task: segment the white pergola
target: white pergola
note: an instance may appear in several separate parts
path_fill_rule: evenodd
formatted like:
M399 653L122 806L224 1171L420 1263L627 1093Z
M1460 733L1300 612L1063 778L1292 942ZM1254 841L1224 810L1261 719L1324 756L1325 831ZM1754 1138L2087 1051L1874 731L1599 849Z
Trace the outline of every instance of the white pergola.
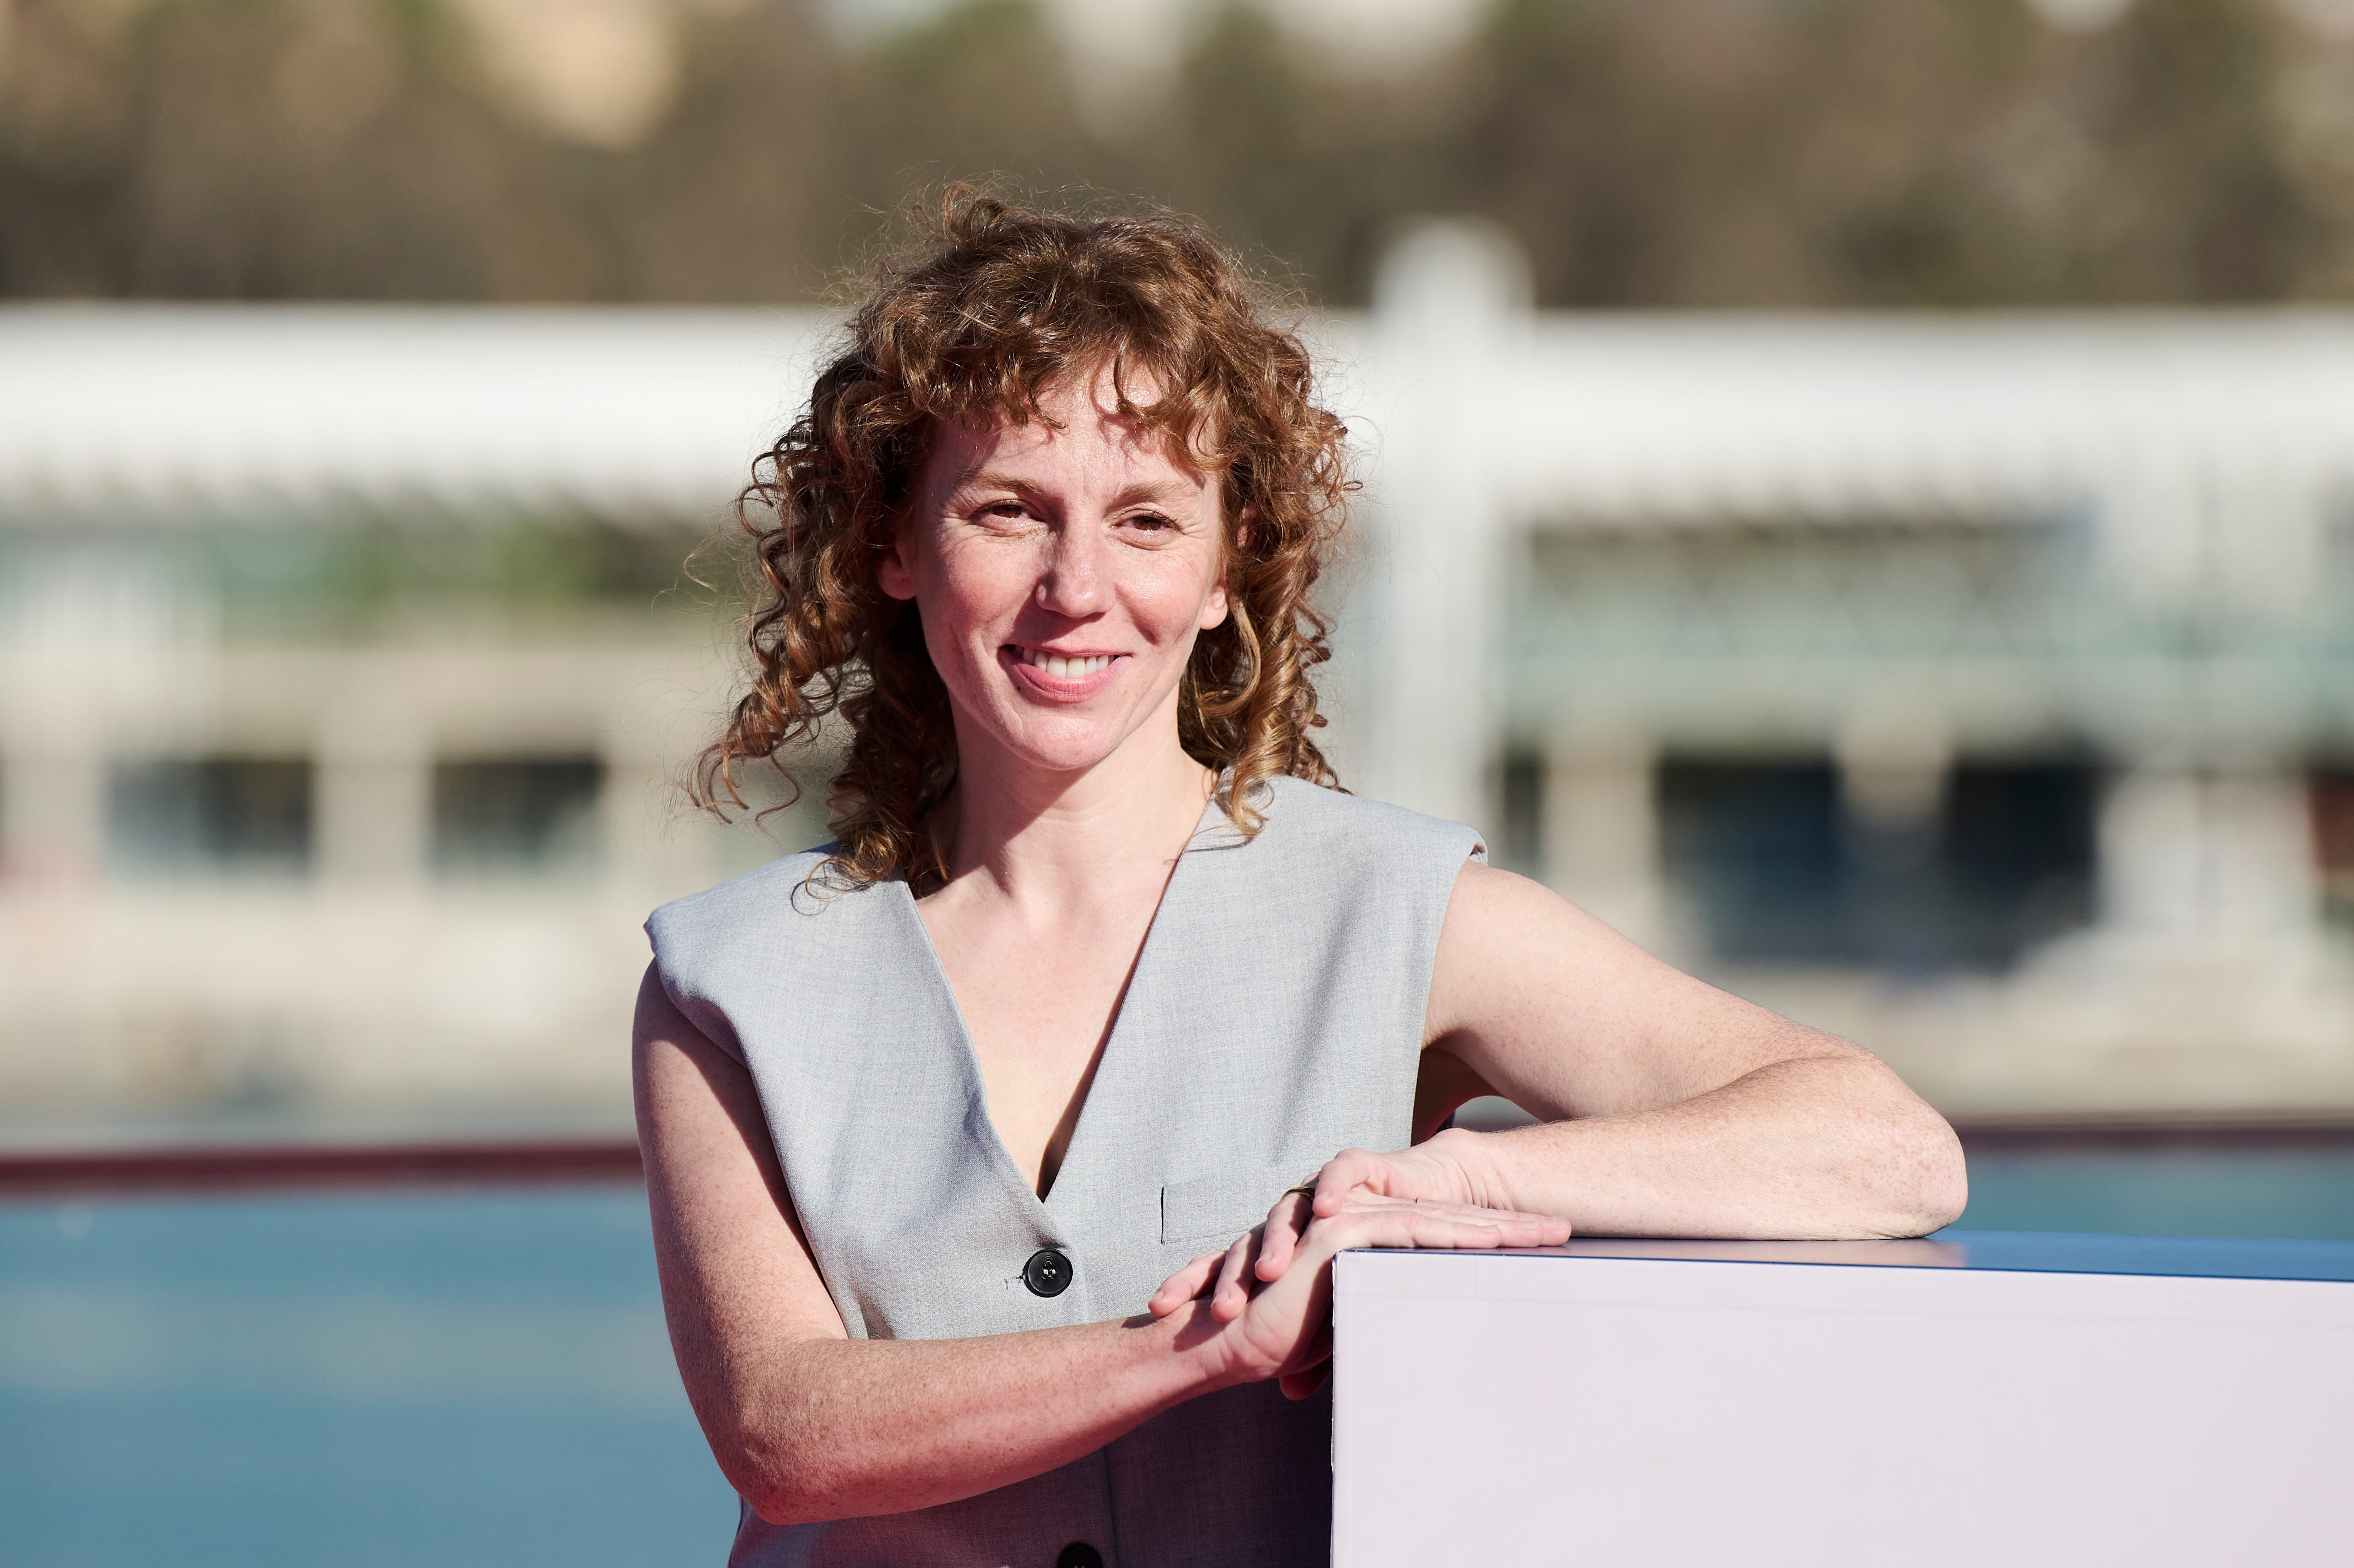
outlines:
M2354 313L2306 309L2221 313L1586 315L1533 313L1511 249L1468 226L1434 226L1405 238L1385 260L1371 312L1311 318L1335 404L1352 416L1368 453L1369 525L1343 620L1339 744L1357 787L1443 815L1482 821L1504 725L1502 627L1532 529L1682 529L1743 519L1997 525L2067 514L2089 519L2100 542L2103 593L2129 609L2275 620L2312 613L2332 519L2354 482ZM53 305L0 309L0 520L51 531L187 526L234 515L502 514L557 505L618 519L717 520L756 454L795 409L835 317L811 311ZM2241 752L2260 761L2296 750L2297 715L2225 700ZM2126 760L2184 768L2212 760L2162 712Z
M1492 683L1469 701L1467 649L1491 683L1517 540L1532 528L1691 528L1738 520L1921 525L2089 519L2100 543L2101 589L2128 609L2274 620L2314 610L2329 530L2354 488L2354 311L2083 313L1574 315L1529 313L1509 252L1473 230L1440 227L1409 239L1389 256L1371 316L1341 323L1362 398L1382 437L1376 507L1386 560L1373 596L1383 647L1369 714L1380 734L1368 751L1384 793L1458 816L1479 810L1500 714ZM2169 748L2162 717L2147 748ZM2295 736L2253 736L2257 751Z
M1490 821L1491 770L1507 745L1543 748L1546 877L1663 950L1650 779L1665 724L1686 744L1782 693L1783 737L1831 754L1844 783L1912 799L2039 679L2040 724L2084 729L2119 768L2101 812L2101 933L1983 989L1903 1003L1854 980L1772 999L1786 1010L1872 1043L1955 1106L2210 1104L2354 1094L2354 969L2313 930L2313 869L2298 771L2313 747L2354 730L2335 662L2354 658L2343 500L2354 492L2354 313L2309 311L2048 315L1570 315L1532 312L1512 254L1474 228L1432 227L1392 251L1370 312L1308 318L1336 406L1363 438L1368 493L1338 636L1336 749L1351 787L1448 817ZM226 1082L288 1041L317 1040L286 1068L329 1099L571 1086L622 1104L601 1045L624 1026L643 909L716 876L713 842L669 834L653 802L726 698L726 657L667 624L294 643L224 642L195 605L129 581L156 535L246 520L286 526L582 514L621 524L716 525L756 456L795 410L834 317L804 311L16 305L0 308L0 1003L32 1038L77 1041L75 1052L0 1049L0 1097L144 1091L154 1019L181 1020ZM2048 532L2056 517L2090 540L2091 566L2058 610L2128 630L2049 681L2025 654L1987 662L1920 652L1892 673L1862 645L1810 662L1734 645L1682 662L1556 643L1532 666L1529 611L1543 549L1589 539L1707 540L1715 530ZM211 753L314 760L313 868L302 883L111 884L102 874L106 768L125 757ZM600 758L606 849L597 882L444 886L424 869L435 762L505 749ZM2153 652L2136 626L2194 628Z

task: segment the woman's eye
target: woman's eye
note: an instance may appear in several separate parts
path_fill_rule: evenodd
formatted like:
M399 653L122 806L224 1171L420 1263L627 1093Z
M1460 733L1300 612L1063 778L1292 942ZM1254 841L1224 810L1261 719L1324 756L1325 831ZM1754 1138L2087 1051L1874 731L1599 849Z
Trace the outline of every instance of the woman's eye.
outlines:
M1138 514L1128 520L1129 525L1149 531L1162 531L1175 526L1170 519L1155 514Z
M982 515L997 519L1016 520L1027 514L1022 503L1009 501L993 503L982 509Z

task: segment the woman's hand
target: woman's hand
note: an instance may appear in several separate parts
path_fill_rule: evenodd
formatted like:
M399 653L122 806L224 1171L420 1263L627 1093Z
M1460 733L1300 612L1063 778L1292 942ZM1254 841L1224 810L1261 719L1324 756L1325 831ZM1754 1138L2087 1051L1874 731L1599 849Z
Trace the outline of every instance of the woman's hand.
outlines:
M1363 1195L1413 1201L1482 1214L1518 1212L1489 1208L1464 1155L1479 1134L1450 1129L1410 1149L1384 1154L1361 1149L1346 1149L1328 1161L1310 1184L1315 1189L1310 1202L1314 1218L1339 1214L1352 1197ZM1279 1279L1289 1266L1299 1231L1273 1223L1285 1211L1281 1202L1270 1213L1265 1240L1253 1268L1262 1283Z
M1224 1326L1235 1383L1278 1378L1287 1396L1304 1399L1322 1383L1330 1355L1330 1262L1339 1251L1361 1247L1491 1248L1560 1245L1570 1236L1570 1224L1558 1218L1484 1208L1436 1196L1447 1188L1446 1162L1412 1150L1388 1157L1350 1150L1326 1165L1313 1193L1289 1192L1278 1201L1267 1220L1221 1253L1204 1254L1166 1281L1148 1306L1155 1317L1167 1317L1189 1301L1207 1298L1212 1320Z

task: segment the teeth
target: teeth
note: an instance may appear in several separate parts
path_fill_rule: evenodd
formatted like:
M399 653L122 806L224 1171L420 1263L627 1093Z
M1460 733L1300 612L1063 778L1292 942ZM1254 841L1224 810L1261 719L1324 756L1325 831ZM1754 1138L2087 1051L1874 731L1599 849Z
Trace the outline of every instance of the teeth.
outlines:
M1114 658L1110 654L1070 658L1023 648L1020 652L1024 662L1055 678L1069 679L1084 678L1108 667Z

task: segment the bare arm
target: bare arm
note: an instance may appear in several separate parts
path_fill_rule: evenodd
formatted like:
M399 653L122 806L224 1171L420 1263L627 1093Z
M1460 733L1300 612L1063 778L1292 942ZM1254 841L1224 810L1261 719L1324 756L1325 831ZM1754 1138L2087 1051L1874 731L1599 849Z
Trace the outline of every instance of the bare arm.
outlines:
M1306 1282L1297 1300L1277 1296L1246 1317L1190 1300L1158 1317L950 1340L850 1340L798 1227L750 1076L677 1011L650 969L640 991L633 1053L636 1103L665 1312L685 1389L725 1475L764 1519L785 1523L902 1511L974 1495L1069 1463L1182 1400L1231 1384L1280 1376L1310 1351ZM1490 1216L1465 1223L1420 1214L1414 1238L1425 1245L1494 1245L1539 1240Z
M1493 1134L1446 1129L1403 1152L1342 1151L1320 1174L1312 1214L1335 1215L1355 1192L1559 1215L1583 1233L1664 1236L1830 1238L1919 1235L1953 1221L1965 1204L1967 1183L1960 1147L1949 1126L1879 1060L1855 1044L1776 1016L1673 969L1532 881L1475 863L1459 873L1441 936L1428 1012L1416 1130L1435 1126L1466 1098L1501 1093L1544 1120L1536 1127ZM1254 1271L1262 1281L1281 1277L1294 1249L1297 1221L1270 1224Z
M724 1473L763 1518L784 1523L901 1511L973 1495L1066 1464L1183 1399L1224 1384L1230 1361L1204 1311L956 1340L851 1340L817 1271L792 1213L750 1076L678 1012L650 969L640 993L633 1054L636 1102L666 1319L686 1391ZM1055 1399L1037 1401L1039 1387L1055 1388Z
M1537 884L1483 865L1467 865L1459 875L1442 935L1428 1014L1430 1049L1454 1059L1458 1086L1505 1095L1544 1120L1544 1125L1500 1134L1446 1132L1422 1147L1456 1167L1464 1183L1455 1201L1561 1214L1586 1233L1662 1235L1850 1237L1918 1234L1952 1222L1967 1197L1961 1150L1949 1127L1875 1056L1850 1043L1782 1018L1677 971Z

